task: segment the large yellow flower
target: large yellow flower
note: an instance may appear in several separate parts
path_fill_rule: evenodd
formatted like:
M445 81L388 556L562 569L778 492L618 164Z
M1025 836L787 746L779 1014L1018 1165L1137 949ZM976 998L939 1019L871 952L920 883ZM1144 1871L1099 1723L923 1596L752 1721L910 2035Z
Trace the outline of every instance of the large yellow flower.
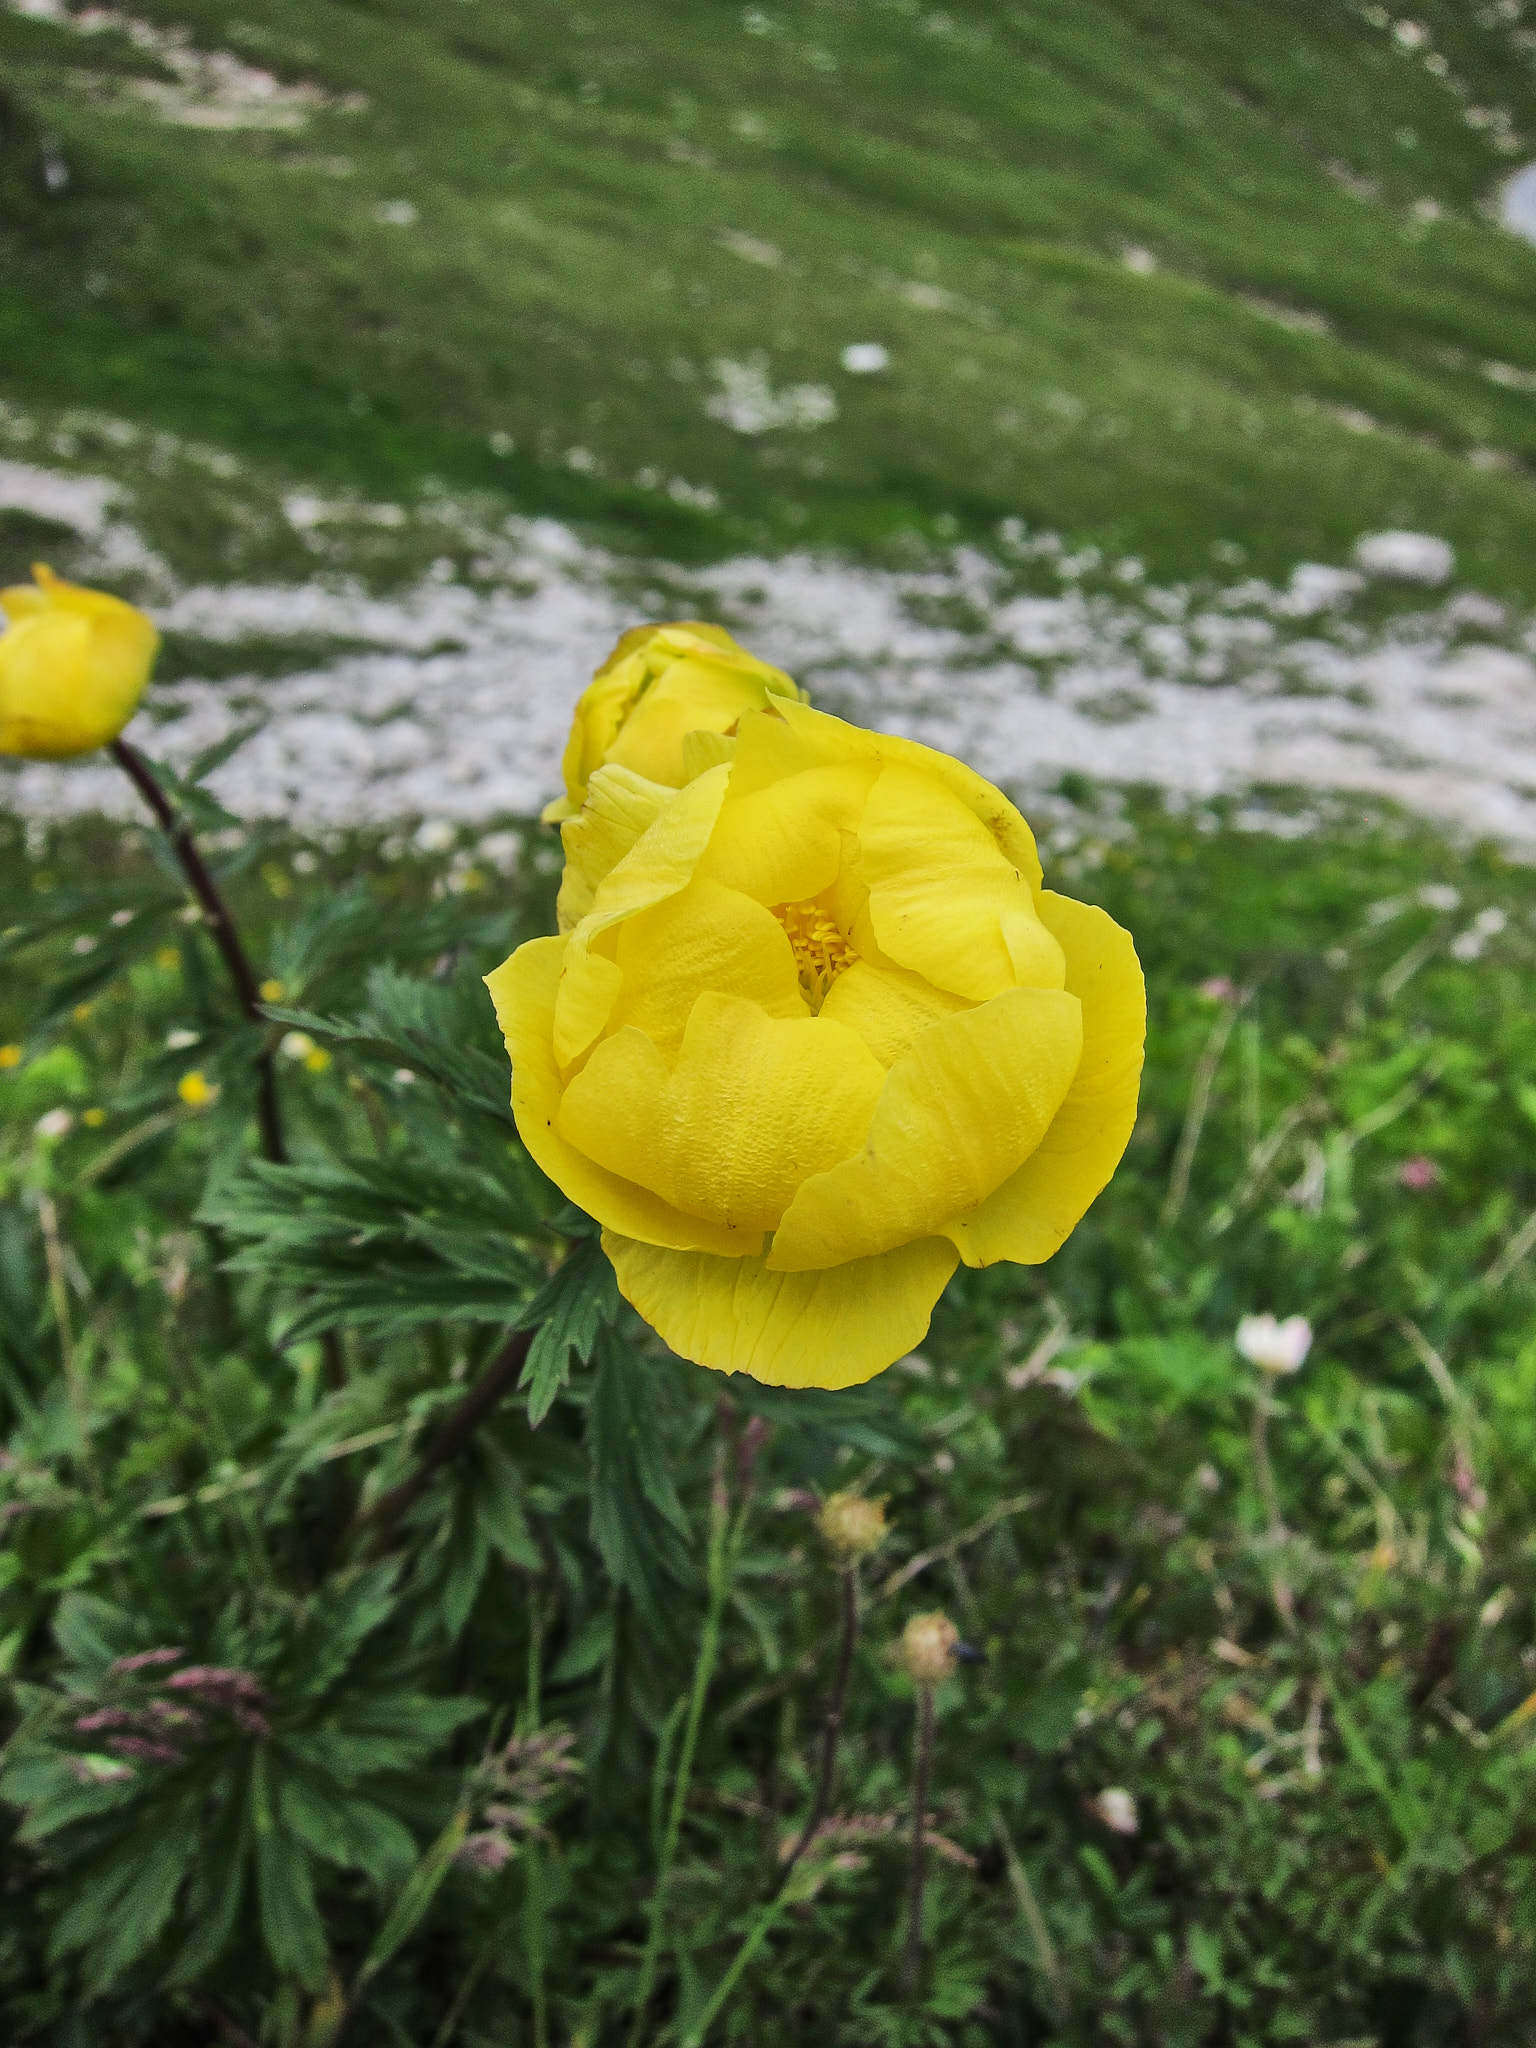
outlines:
M1144 983L1131 940L1104 912L1043 890L1034 840L1022 817L997 790L956 761L908 741L867 734L786 697L743 717L730 751L675 792L613 762L593 774L582 813L566 824L560 936L529 941L487 979L512 1058L515 1121L532 1156L567 1196L597 1218L623 1293L675 1351L702 1364L788 1386L862 1383L919 1343L956 1263L1039 1262L1053 1255L1114 1172L1134 1124L1145 1027Z
M115 739L133 714L147 682L159 642L157 630L143 613L116 597L65 582L41 564L34 569L35 583L0 590L0 606L10 622L0 638L0 754L56 759L88 752Z
M752 656L721 628L698 622L639 627L625 634L579 700L561 766L567 794L551 803L542 815L547 823L572 817L582 806L592 774L605 763L618 763L668 787L677 788L688 778L683 746L690 733L718 735L731 731L743 712L761 709L775 696L803 697L791 677Z

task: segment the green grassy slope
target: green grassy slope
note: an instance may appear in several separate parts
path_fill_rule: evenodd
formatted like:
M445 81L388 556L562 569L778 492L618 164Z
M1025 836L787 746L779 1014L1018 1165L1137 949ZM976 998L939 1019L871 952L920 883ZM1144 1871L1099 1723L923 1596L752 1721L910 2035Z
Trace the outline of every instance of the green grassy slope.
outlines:
M1239 540L1260 568L1343 549L1362 528L1403 522L1447 534L1479 581L1518 592L1536 541L1536 400L1489 365L1536 372L1536 257L1480 211L1536 126L1536 72L1512 23L1440 3L1420 10L1421 40L1406 49L1379 9L1242 0L982 0L950 15L896 0L778 0L760 10L685 0L611 0L583 15L541 0L510 9L491 0L143 1L139 15L366 106L317 112L301 132L218 132L161 124L133 100L129 73L159 68L130 42L0 13L0 72L37 127L58 135L71 182L54 197L6 207L0 229L0 390L25 401L101 405L361 486L396 488L424 474L506 490L513 502L622 523L675 552L807 539L861 546L900 530L977 530L1010 512L1141 554L1158 574L1208 567L1213 542ZM835 421L744 436L706 413L717 358L761 362L774 390L808 382L834 392ZM839 367L845 344L884 342L890 370L860 379ZM673 477L719 499L712 513L667 497ZM417 209L410 226L378 217L400 199Z

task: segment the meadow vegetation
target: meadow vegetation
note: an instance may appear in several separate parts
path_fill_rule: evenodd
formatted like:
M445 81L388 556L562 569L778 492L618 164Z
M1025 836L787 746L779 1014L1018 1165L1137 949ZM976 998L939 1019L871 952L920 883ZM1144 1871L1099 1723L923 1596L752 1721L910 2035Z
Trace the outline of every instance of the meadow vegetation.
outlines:
M1401 35L1382 8L1080 0L931 9L906 0L715 7L618 0L600 9L340 0L146 0L120 17L162 37L72 27L63 8L0 12L5 89L0 375L14 400L85 405L269 458L303 479L399 491L428 475L604 525L675 556L800 541L877 550L899 536L985 532L1008 514L1145 558L1155 576L1199 574L1222 543L1270 574L1305 556L1335 560L1362 529L1407 526L1447 535L1482 588L1518 592L1533 538L1530 298L1536 255L1486 216L1536 123L1536 76L1519 6L1427 4ZM177 28L299 99L177 98L164 35ZM875 341L889 352L884 372L850 374L842 351Z
M1204 2046L1524 2043L1536 1952L1536 1338L1536 880L1494 845L1453 845L1388 807L1272 790L1262 812L1068 780L1036 804L1048 883L1102 903L1138 940L1152 1012L1142 1116L1120 1174L1054 1262L956 1275L920 1352L858 1391L785 1394L673 1359L617 1300L590 1233L518 1145L483 972L552 923L558 844L527 818L332 833L225 812L211 755L163 787L205 845L264 985L252 1022L149 819L0 822L0 2033L51 2048L361 2047ZM1339 561L1361 531L1403 525L1450 539L1468 583L1524 600L1536 527L1536 255L1487 218L1488 199L1536 132L1536 78L1521 9L1129 0L714 7L620 0L587 11L476 0L136 0L86 33L58 7L0 7L0 444L8 461L92 465L123 485L148 540L185 580L352 578L376 589L478 573L433 506L555 513L632 553L637 616L672 564L803 544L904 561L1018 518L1174 581ZM893 1649L911 1617L936 1610L976 1654L938 1687L917 1973L904 1922L920 1702ZM856 1570L857 1637L827 1806L817 1797L848 1586L817 1517L834 1490L883 1502L889 1535ZM344 647L171 638L162 677L281 674ZM34 509L0 512L0 572L91 559L81 528ZM1314 1324L1306 1364L1271 1384L1235 1348L1239 1318L1267 1310ZM276 1062L285 1162L259 1139L260 1054ZM353 529L305 526L295 492L362 508ZM849 344L880 343L884 369L845 369ZM1384 620L1419 600L1369 592Z

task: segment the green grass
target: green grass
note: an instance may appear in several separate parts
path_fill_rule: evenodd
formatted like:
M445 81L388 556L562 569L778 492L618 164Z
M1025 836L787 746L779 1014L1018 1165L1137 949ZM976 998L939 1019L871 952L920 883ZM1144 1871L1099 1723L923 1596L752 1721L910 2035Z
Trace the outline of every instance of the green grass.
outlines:
M762 2048L1367 2041L1398 2048L1523 2041L1536 1945L1530 1816L1532 1653L1533 1260L1506 1255L1531 1206L1536 882L1490 849L1459 853L1390 815L1287 842L1235 830L1223 807L1180 814L1075 788L1047 879L1102 901L1133 928L1148 975L1152 1019L1142 1118L1118 1179L1050 1265L957 1276L919 1360L848 1396L781 1396L673 1362L621 1317L533 1431L526 1392L508 1398L426 1492L378 1565L344 1532L460 1397L573 1224L507 1133L504 1064L476 978L518 934L548 927L552 878L534 837L514 878L465 887L465 853L387 858L367 839L320 845L210 817L243 928L290 1005L371 1019L321 1071L280 1059L295 1170L262 1178L248 1165L249 1039L148 840L99 823L0 835L7 955L0 1037L25 1053L0 1075L1 1718L9 1839L0 1889L0 2005L9 2039L79 2048L192 2048L215 2026L284 2048L324 2041L349 1990L346 2044L626 2041L681 1711L701 1648L706 1534L722 1468L732 1531L715 1564L723 1614L661 1932L651 2041L681 2040L763 1912L774 1852L807 1810L835 1633L836 1576L806 1515L813 1493L851 1485L886 1498L892 1536L868 1568L831 1837L743 1972L707 2038ZM914 1701L889 1652L908 1615L939 1606L985 1656L940 1691L925 1961L913 2004L897 1984ZM1231 1344L1240 1314L1308 1313L1318 1340L1268 1431L1287 1536L1271 1540L1250 1437L1255 1383ZM254 1676L255 1722L147 1671L113 1676L112 1660L158 1647ZM448 1859L465 1828L512 1851L498 1869ZM1137 1833L1112 1833L1097 1802L1107 1786L1133 1795ZM123 1725L171 1740L172 1759L113 1751ZM198 1113L175 1090L192 1064L224 1091ZM1202 985L1218 974L1246 993L1237 1011ZM330 1367L315 1331L343 1329Z
M24 405L88 404L226 445L303 476L398 492L428 475L599 524L675 556L804 540L871 549L902 533L981 532L1008 513L1142 556L1160 576L1208 569L1212 543L1237 542L1264 571L1343 552L1362 529L1402 523L1447 535L1474 581L1521 594L1536 533L1536 407L1483 373L1488 362L1536 370L1536 254L1483 219L1481 205L1514 161L1464 109L1500 108L1536 136L1536 72L1510 31L1443 3L1419 10L1433 42L1410 52L1355 7L1084 1L939 12L898 4L723 6L620 0L584 15L545 4L224 5L146 1L142 14L367 106L316 114L302 133L212 133L160 124L124 98L123 73L155 64L126 44L0 13L0 57L11 93L60 144L72 178L63 193L6 209L0 388ZM761 355L775 387L808 381L834 390L840 416L817 430L742 437L704 413L715 359ZM861 380L838 367L846 343L873 338L891 349L890 371ZM647 473L715 491L721 509L700 513L634 481ZM419 210L413 227L381 223L376 207L405 197ZM25 186L27 137L11 122L13 178ZM742 257L743 236L779 255L775 268ZM1128 245L1156 258L1149 276L1125 267ZM1325 330L1282 326L1266 306Z

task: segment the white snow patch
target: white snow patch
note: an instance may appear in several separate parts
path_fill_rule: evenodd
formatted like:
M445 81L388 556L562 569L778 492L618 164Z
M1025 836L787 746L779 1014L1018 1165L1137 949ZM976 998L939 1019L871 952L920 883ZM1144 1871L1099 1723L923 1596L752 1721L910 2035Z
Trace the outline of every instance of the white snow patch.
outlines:
M1354 559L1358 567L1367 574L1385 579L1434 587L1446 582L1454 570L1455 556L1450 544L1440 538L1410 531L1387 531L1362 537L1355 547Z
M0 504L58 518L82 537L89 558L78 571L121 582L133 551L160 576L149 605L162 629L227 647L295 645L289 673L239 675L155 685L133 733L176 764L256 718L261 727L214 777L215 789L237 814L288 817L311 831L354 825L474 827L535 812L555 789L573 701L621 632L644 617L718 616L759 653L801 677L824 708L952 752L1028 801L1070 769L1110 784L1154 784L1178 800L1285 785L1390 798L1452 829L1536 847L1536 626L1469 592L1368 628L1349 613L1360 575L1325 564L1301 564L1283 589L1253 577L1221 589L1082 582L1090 564L1052 594L1020 587L1018 566L964 546L925 571L877 570L806 552L778 559L740 558L697 572L607 556L553 520L512 520L490 530L450 507L429 514L473 541L476 583L459 582L446 555L412 587L381 597L338 577L296 583L175 585L124 516L109 481L0 461ZM0 770L0 796L27 818L132 810L133 796L111 764L96 756L74 764L22 763ZM396 517L397 509L302 499L287 506L300 530ZM1286 812L1256 801L1248 813L1267 830L1291 829Z

